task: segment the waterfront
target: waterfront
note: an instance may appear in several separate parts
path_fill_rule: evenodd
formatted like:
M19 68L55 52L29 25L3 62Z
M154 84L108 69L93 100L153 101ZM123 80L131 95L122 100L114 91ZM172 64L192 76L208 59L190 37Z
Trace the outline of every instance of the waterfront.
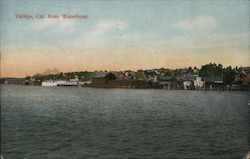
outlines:
M52 158L106 158L201 158L209 158L213 159L220 158L241 158L248 149L249 135L249 107L247 104L249 100L249 92L186 91L143 89L104 89L69 87L48 87L13 85L1 85L1 151L6 159L10 159L23 158L27 159Z

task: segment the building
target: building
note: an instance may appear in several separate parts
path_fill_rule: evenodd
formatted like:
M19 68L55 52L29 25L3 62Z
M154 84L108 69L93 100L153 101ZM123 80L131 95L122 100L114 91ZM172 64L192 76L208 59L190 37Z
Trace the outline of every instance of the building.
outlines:
M168 77L160 77L159 81L160 79L159 85L162 86L163 89L174 90L183 89L183 82L181 78L177 76L170 76Z
M184 90L188 90L192 89L192 82L190 81L183 81L183 86Z
M201 77L196 77L196 79L194 81L194 86L196 90L199 90L203 88L204 86L204 80L203 82Z
M205 89L210 90L223 90L223 77L206 77L204 78L205 84Z
M234 90L250 90L250 72L246 71L248 70L244 70L242 71L236 75L232 86L231 89Z
M116 78L116 76L115 75L111 73L104 72L102 73L96 73L92 78L92 86L95 87L99 88L103 88L107 87L107 82L113 80L117 79Z
M147 88L149 87L149 83L146 81L139 80L133 79L130 79L126 80L111 80L107 81L107 83L106 87L109 88Z

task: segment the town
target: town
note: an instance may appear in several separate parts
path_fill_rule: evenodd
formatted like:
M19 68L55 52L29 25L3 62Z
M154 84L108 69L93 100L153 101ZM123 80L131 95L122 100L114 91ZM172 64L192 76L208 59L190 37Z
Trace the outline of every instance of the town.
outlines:
M199 69L196 67L190 67L179 69L175 69L173 70L164 68L144 70L130 71L132 70L120 71L96 71L90 72L86 71L72 72L68 72L64 73L57 70L49 70L42 74L36 74L32 76L27 76L24 78L17 80L10 79L6 78L1 78L1 83L7 83L5 84L12 83L30 85L53 86L75 86L84 87L107 88L152 88L157 89L180 90L218 90L222 91L231 90L250 91L250 67L236 67L234 68L230 66L224 67L220 64L211 63L204 65Z

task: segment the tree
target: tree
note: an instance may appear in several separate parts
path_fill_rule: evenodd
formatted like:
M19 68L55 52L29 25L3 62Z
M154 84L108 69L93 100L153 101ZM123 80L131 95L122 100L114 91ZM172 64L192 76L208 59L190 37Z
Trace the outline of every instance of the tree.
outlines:
M218 65L214 63L213 64L211 63L209 64L203 65L200 70L199 72L199 76L204 77L210 77L223 76L223 65L219 64Z
M225 84L232 84L232 83L234 80L236 73L236 69L232 69L232 68L233 67L229 66L223 69L223 80Z
M210 64L203 65L200 70L199 75L199 76L204 77L214 77L218 76L223 77L223 80L224 84L229 85L227 84L232 84L233 80L234 82L235 75L239 72L240 68L236 67L237 68L232 68L232 66L229 66L225 68L223 68L223 65L219 64L218 65L214 63L210 63Z

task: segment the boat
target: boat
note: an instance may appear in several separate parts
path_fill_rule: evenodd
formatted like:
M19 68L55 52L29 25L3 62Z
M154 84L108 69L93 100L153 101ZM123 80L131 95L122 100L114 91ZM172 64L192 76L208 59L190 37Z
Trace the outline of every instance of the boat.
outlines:
M48 81L43 81L41 85L44 86L52 87L57 86L57 81L53 81L52 80Z
M78 83L73 81L74 82L70 81L60 80L53 81L55 80L51 80L47 81L43 81L41 85L44 86L52 87L57 86L78 86Z
M78 85L77 82L71 81L65 81L61 80L63 81L57 81L57 86L77 86Z
M51 87L56 86L75 86L82 87L82 86L91 84L91 82L89 81L80 82L78 81L74 81L58 80L49 80L47 81L43 81L41 85L43 86L47 86Z

